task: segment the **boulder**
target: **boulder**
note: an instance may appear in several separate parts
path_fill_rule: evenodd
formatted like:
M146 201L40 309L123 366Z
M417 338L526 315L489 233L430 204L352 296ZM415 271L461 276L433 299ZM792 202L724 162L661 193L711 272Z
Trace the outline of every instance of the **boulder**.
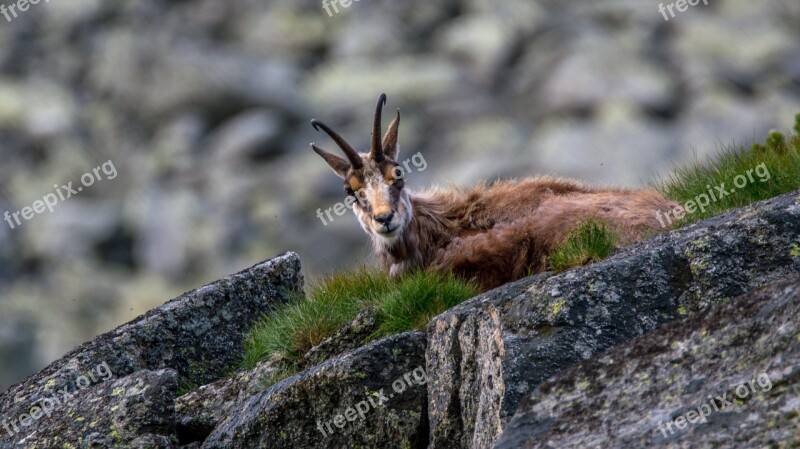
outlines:
M579 362L674 320L800 272L800 256L796 250L800 235L800 195L795 192L739 209L628 247L602 262L553 275L545 274L519 281L481 295L435 318L428 327L427 367L429 376L437 381L428 384L431 448L490 448L499 436L523 397L548 378Z
M224 378L198 388L178 398L175 403L177 432L180 443L202 443L217 426L221 422L236 411L243 403L254 395L265 390L265 379L277 372L281 369L281 364L270 361L265 361L258 364L253 369L242 371L231 377Z
M352 321L342 328L338 330L308 351L303 357L302 366L310 366L318 364L336 355L349 351L354 350L364 345L371 335L377 331L380 326L378 307L368 307L359 313Z
M255 321L272 311L302 289L303 281L299 259L295 253L287 253L231 276L182 295L122 326L76 348L38 373L0 395L0 421L17 417L27 412L36 404L56 391L65 390L74 391L84 378L90 384L106 384L111 377L122 378L143 370L174 369L181 385L203 385L218 379L237 368L241 360L244 335Z
M156 371L142 370L130 376L81 389L71 390L64 394L54 391L28 412L22 413L18 416L4 415L5 430L0 436L0 447L51 448L73 449L78 448L173 448L174 432L174 403L177 384L177 373L173 370L165 369Z
M597 358L577 365L555 378L543 383L522 403L494 449L572 447L588 448L697 447L732 448L796 447L800 415L800 278L794 278L713 307L698 315L675 322L658 331L636 339Z
M176 404L178 434L180 442L203 442L217 426L229 416L237 411L246 400L266 389L268 379L286 369L281 359L262 361L253 368L203 386L177 399ZM300 363L300 367L311 367L340 354L355 350L364 345L367 338L379 328L377 307L369 307L361 312L349 323L306 353Z
M333 358L302 373L282 381L265 391L250 398L216 428L203 445L203 449L249 449L257 447L272 447L305 449L322 448L426 448L428 433L426 411L425 334L416 330L377 341L351 352Z

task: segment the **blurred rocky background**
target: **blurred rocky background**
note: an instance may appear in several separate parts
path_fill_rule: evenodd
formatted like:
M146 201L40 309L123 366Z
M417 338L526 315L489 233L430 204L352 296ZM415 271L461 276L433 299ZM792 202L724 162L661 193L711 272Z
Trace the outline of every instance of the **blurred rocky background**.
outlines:
M98 183L13 230L0 221L0 391L75 346L192 287L217 279L288 249L297 250L310 277L367 261L369 247L352 214L323 227L315 212L343 199L340 182L308 148L311 141L336 148L308 125L311 117L323 119L360 147L367 147L373 105L380 91L389 94L388 109L402 108L401 142L404 157L421 150L429 167L408 180L412 189L438 182L470 183L480 179L546 173L577 177L593 182L635 186L650 182L674 164L686 164L732 142L746 143L774 128L788 128L800 105L800 4L795 0L711 0L665 21L656 1L466 0L359 0L329 16L319 0L54 0L32 6L9 23L0 15L0 213L16 211L98 166L111 159L120 175Z

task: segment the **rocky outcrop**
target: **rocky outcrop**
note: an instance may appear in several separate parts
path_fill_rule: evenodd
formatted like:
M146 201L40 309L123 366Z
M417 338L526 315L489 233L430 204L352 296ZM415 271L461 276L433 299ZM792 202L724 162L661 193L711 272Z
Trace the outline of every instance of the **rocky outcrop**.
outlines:
M235 414L249 398L266 390L265 385L275 376L287 368L281 359L263 361L252 369L243 371L232 377L221 379L208 385L203 386L177 399L176 408L178 419L178 433L181 441L204 441L213 430L230 415ZM364 345L368 337L378 329L378 310L374 307L369 307L360 313L348 324L309 350L300 362L300 367L311 367L341 354L353 351ZM384 345L393 343L387 341Z
M207 449L248 449L258 447L272 447L306 449L321 448L405 448L422 449L426 447L428 432L426 412L425 335L421 332L409 332L378 341L341 356L335 357L300 374L283 381L249 399L212 433L202 446Z
M33 412L39 416L30 427L25 427L21 424L15 424L22 431L14 436L17 440L17 447L7 442L2 447L48 448L171 448L176 439L174 420L174 403L177 384L176 371L167 369L155 371L143 370L122 378L95 386L79 392L74 397L57 403L52 399L49 405L45 402L45 411Z
M357 315L351 322L309 350L303 357L303 366L312 366L325 360L335 355L348 351L356 349L364 344L369 338L374 333L379 329L379 313L377 307L368 307Z
M794 192L721 215L628 247L602 262L556 274L544 273L500 287L468 301L433 319L425 331L408 332L363 345L379 326L375 309L369 309L306 354L299 365L301 372L268 387L263 381L284 369L280 359L264 361L251 370L235 373L243 335L258 316L269 312L303 286L297 255L287 254L176 299L138 319L84 345L0 397L0 418L16 424L21 431L0 435L0 447L31 443L35 446L210 449L248 449L253 447L430 449L538 447L556 440L559 446L662 446L677 447L688 439L757 448L761 439L785 443L798 415L796 350L798 281L734 300L730 299L800 274L800 192ZM676 426L709 394L730 392L731 384L763 374L773 383L767 395L747 399L747 407L722 411L683 433L653 431L653 423ZM56 411L43 412L46 401L66 386L68 393ZM178 383L201 385L177 398ZM753 416L764 419L751 426Z
M252 396L265 390L266 380L281 371L281 364L270 361L265 361L258 364L253 369L242 371L231 377L224 378L203 386L178 398L175 403L177 431L180 441L186 443L203 442L217 426L229 416L236 412L236 408Z
M595 359L575 366L556 378L543 383L525 399L494 449L524 449L562 447L587 448L643 448L713 447L717 448L796 447L800 416L800 277L713 307L691 318L680 320L644 337L638 338Z
M707 309L710 305L800 272L796 243L800 241L800 195L793 193L725 214L627 248L603 262L556 275L546 273L512 283L475 298L432 320L427 333L426 365L430 381L426 394L430 431L425 448L492 447L521 400L542 381L602 351L675 320ZM284 416L274 408L287 401L278 392L307 385L319 367L314 367L245 402L240 392L220 408L212 393L203 392L200 409L185 408L186 416L221 409L234 416L227 419L238 424L224 424L217 428L203 446L220 448L264 444L316 447L359 447L350 434L342 440L304 440L310 434L319 438L310 418L329 415L330 406L310 407L305 403L282 411L306 407L305 420L299 427L289 422L292 412ZM333 356L325 365L354 354L335 355L354 346L375 329L373 314L369 309L305 356L310 365ZM348 395L315 389L315 399L325 404ZM253 382L252 373L243 381L220 381L234 391ZM296 439L275 439L287 425ZM267 415L269 424L261 426L255 417ZM385 364L380 357L374 363Z
M552 276L546 274L519 281L471 300L434 319L428 327L428 373L436 382L429 384L429 408L432 449L490 448L522 398L543 381L574 364L669 322L764 285L784 279L800 271L800 257L796 250L800 237L800 195L795 192L728 213L629 247L605 261Z
M138 318L75 349L40 372L0 395L0 419L14 420L31 413L31 409L60 391L71 392L82 391L93 385L105 385L113 378L123 378L144 370L172 369L177 382L186 385L204 385L237 369L241 360L243 338L252 323L302 290L303 282L299 259L295 253L287 253L229 277L205 286L176 298ZM50 420L41 420L30 426L24 426L23 432L12 439L19 440L25 435L39 432L37 423ZM0 445L10 445L11 435L0 432ZM109 409L107 413L115 416L118 411ZM68 412L61 413L77 413L80 409Z

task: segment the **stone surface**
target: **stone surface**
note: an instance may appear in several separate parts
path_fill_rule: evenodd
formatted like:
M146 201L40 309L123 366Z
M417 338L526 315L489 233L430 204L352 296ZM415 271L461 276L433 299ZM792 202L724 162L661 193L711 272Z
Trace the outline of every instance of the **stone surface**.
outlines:
M80 375L105 364L116 377L124 377L141 370L174 369L180 382L187 385L203 385L219 378L238 367L241 360L243 338L252 323L302 289L303 278L298 257L293 253L287 253L229 277L187 293L114 330L76 348L43 370L0 395L0 414L4 417L18 416L51 391L66 388L75 389Z
M25 415L5 415L14 434L10 435L5 430L0 435L0 447L23 447L33 449L63 448L67 449L98 448L106 449L119 448L173 448L175 437L174 403L178 377L174 370L167 369L155 371L143 370L122 378L114 380L109 376L106 382L83 389L69 390L74 397L69 398L52 390L48 401L40 402L40 409L28 413L39 419L24 419ZM32 422L27 428L20 424L20 420Z
M293 377L284 380L251 398L220 424L203 444L203 449L248 449L256 447L273 447L306 449L343 447L408 448L421 449L425 447L428 433L426 414L426 390L427 376L413 376L413 372L424 373L426 340L423 332L410 332L386 338L327 361ZM361 406L362 414L357 415L356 408ZM381 392L387 400L382 405Z
M605 350L681 317L800 272L800 257L794 249L800 241L800 194L795 192L718 216L628 247L604 261L551 276L544 274L517 282L483 294L435 318L428 327L427 368L433 382L428 385L431 448L490 448L523 397L543 381L576 363L588 359Z
M260 362L254 369L239 372L234 376L224 378L198 388L178 398L175 403L177 432L179 441L183 443L195 442L202 443L219 424L229 416L236 413L243 403L254 395L265 390L264 380L280 368L270 361Z
M361 312L348 324L309 350L303 357L302 365L307 366L312 366L339 354L356 349L364 345L367 340L379 327L379 313L377 307L369 307Z
M273 375L279 374L283 367L280 360L265 360L252 369L240 372L232 377L222 379L201 387L179 398L176 403L179 440L182 442L193 441L203 442L215 428L229 416L236 413L248 399L266 389L267 380ZM379 328L377 308L369 307L357 315L352 322L340 329L307 352L300 363L300 367L311 367L338 355L354 351L365 345L365 340Z
M568 447L593 448L667 448L698 447L731 448L792 447L797 445L800 420L800 277L733 300L634 340L590 361L582 363L543 383L525 399L494 448L505 449Z

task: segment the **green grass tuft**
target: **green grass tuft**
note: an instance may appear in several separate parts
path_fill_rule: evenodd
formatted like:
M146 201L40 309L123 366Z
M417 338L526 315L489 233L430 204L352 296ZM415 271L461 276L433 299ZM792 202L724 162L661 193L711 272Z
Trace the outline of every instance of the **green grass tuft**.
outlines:
M376 338L426 326L431 318L478 294L479 289L452 276L442 276L426 272L415 272L393 281L385 273L362 268L353 271L333 274L310 286L306 297L298 297L255 325L245 341L244 367L251 368L263 359L275 359L283 361L284 368L264 382L271 384L294 373L294 369L307 351L354 319L359 312L367 307L376 306L379 312L380 329L371 337Z
M310 285L307 297L298 296L288 304L279 308L274 314L262 320L254 326L245 342L245 366L251 368L260 361L269 358L279 357L295 363L311 348L353 319L364 306L370 302L370 298L381 295L388 290L390 285L388 277L377 272L361 268L347 273L336 273L315 284Z
M187 394L197 389L199 387L194 383L182 378L183 379L179 379L176 392L176 396L179 397Z
M743 146L727 147L703 163L696 162L686 167L675 168L671 174L656 187L667 197L684 206L689 202L693 202L692 212L686 214L685 218L677 222L678 227L716 215L731 209L745 206L755 202L800 189L800 133L787 137L776 131L771 131L763 143L755 143L749 148ZM701 210L697 201L710 203ZM728 195L722 196L716 186L726 191ZM800 114L798 114L796 127L800 129Z
M443 276L427 272L417 272L403 278L378 300L377 305L380 315L381 324L379 330L373 337L382 337L414 329L424 328L432 318L470 298L479 294L480 290L477 286L463 281L452 275Z
M591 219L582 223L569 233L566 238L553 252L547 259L548 269L559 272L569 268L595 262L604 259L614 253L619 239L615 231L606 223Z

